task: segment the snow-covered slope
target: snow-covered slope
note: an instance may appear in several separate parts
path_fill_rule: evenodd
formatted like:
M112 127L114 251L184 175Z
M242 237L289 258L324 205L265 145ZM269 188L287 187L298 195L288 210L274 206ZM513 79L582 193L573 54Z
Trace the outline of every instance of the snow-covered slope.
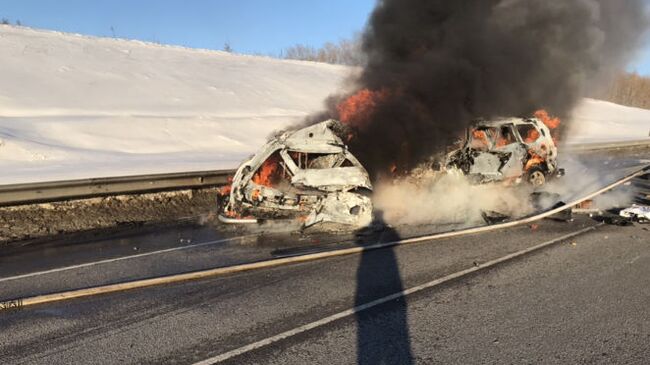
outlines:
M0 184L136 174L235 168L241 160L255 151L272 131L282 128L319 109L326 96L340 89L352 69L340 66L237 55L220 52L164 46L134 41L90 37L0 25L0 170ZM647 136L650 128L650 111L628 108L588 99L575 113L579 133L574 141L613 139L639 139Z
M646 139L650 138L650 110L628 107L604 101L589 99L585 99L573 112L569 133L567 133L569 143L589 143L613 141L638 140Z
M0 26L0 169L0 184L23 182L207 169L233 168L262 144L270 133L300 119L319 108L327 95L341 86L351 69L340 66L237 55L220 52L155 45L142 42L90 37L6 26Z

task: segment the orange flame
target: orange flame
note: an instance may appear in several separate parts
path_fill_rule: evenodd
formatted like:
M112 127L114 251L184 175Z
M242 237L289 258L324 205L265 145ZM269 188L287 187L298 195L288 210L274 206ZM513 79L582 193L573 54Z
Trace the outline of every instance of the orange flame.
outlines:
M525 171L529 171L532 168L541 164L545 162L545 159L539 155L531 151L529 151L529 152L531 156L529 160L527 162L525 167Z
M472 133L474 139L478 139L480 140L487 141L487 138L485 132L481 130L473 130Z
M535 117L541 120L548 128L552 130L557 128L560 126L561 122L560 118L555 117L551 117L546 110L539 110L534 113Z
M231 194L232 190L232 185L227 185L220 189L218 193L219 194L222 196L227 196Z
M377 106L388 98L389 94L388 90L385 88L377 91L373 91L368 89L363 89L350 96L337 105L337 109L340 121L346 124L360 128L365 127L370 121Z
M528 132L526 137L525 138L525 142L528 143L532 143L536 141L540 137L540 133L535 129L531 128Z
M478 130L474 129L476 130L472 130L472 148L477 149L487 149L489 146L489 141L486 132L483 130Z
M272 187L277 177L277 173L279 168L279 156L275 155L267 159L262 165L258 171L253 177L252 180L255 184L270 187Z
M218 190L218 195L222 196L226 196L230 195L232 190L233 176L229 176L227 180L227 184L228 185L224 186Z
M235 211L231 210L227 210L222 213L226 216L226 217L236 219L254 219L254 216L250 215L245 216Z

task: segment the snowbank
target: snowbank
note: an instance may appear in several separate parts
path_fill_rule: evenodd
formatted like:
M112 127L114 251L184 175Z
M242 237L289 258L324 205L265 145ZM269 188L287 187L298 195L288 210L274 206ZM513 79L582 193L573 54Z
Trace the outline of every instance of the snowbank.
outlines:
M290 124L319 109L327 95L340 89L352 69L346 67L306 62L280 60L106 38L98 38L0 25L0 81L0 184L125 175L234 168L264 142L269 134ZM650 127L650 112L587 99L576 111L574 118L579 132L573 142L647 138Z

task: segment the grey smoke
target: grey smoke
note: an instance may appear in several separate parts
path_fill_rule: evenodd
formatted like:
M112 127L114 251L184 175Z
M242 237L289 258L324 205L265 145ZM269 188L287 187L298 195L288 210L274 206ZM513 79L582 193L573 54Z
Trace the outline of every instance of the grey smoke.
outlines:
M350 148L374 174L384 171L394 162L406 170L443 149L458 137L474 118L529 115L542 107L554 115L565 118L586 91L625 65L641 43L648 21L643 0L380 0L370 19L363 38L363 49L369 60L355 84L355 89L390 90L392 95L380 103L367 126L357 131L357 137L350 144ZM330 97L326 116L337 118L336 104L351 94Z

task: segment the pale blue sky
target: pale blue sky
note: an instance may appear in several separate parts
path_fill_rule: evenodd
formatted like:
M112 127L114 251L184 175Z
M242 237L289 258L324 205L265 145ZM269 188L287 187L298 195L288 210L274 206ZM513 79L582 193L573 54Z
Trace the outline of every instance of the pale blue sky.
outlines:
M328 41L336 41L342 38L350 38L354 33L362 30L376 0L150 0L0 0L0 18L8 18L12 23L18 20L31 27L100 36L111 36L199 48L222 49L227 41L236 52L247 53L278 54L282 49L300 43L318 47ZM650 76L650 45L639 56L628 68Z
M298 43L319 46L326 42L346 38L363 29L368 16L375 4L375 0L329 0L325 1L301 0L0 0L0 18L8 18L12 23L19 19L26 26L100 36L113 36L112 27L117 37L157 42L198 48L219 49L227 42L239 53L279 53L280 50Z

